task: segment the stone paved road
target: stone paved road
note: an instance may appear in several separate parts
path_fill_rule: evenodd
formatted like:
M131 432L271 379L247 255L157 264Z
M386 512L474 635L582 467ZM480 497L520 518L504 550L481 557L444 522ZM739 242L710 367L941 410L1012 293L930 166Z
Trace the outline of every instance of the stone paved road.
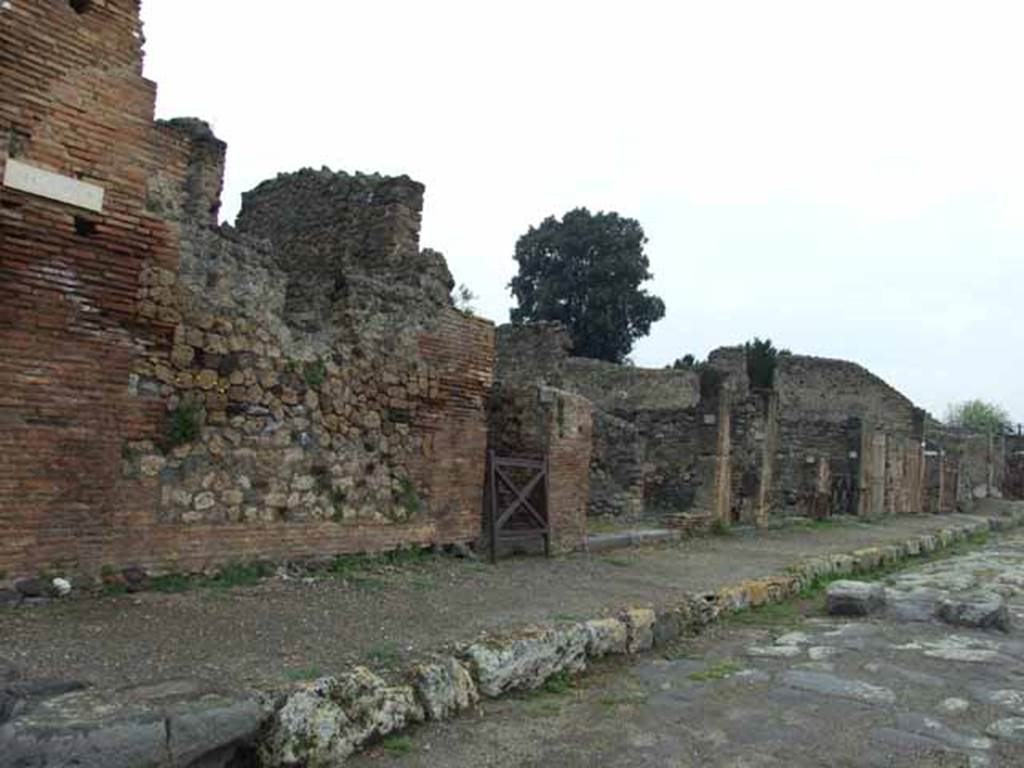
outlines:
M486 704L486 715L419 729L408 743L394 741L352 762L361 768L496 766L724 766L735 768L794 766L1024 766L1024 534L1013 534L976 551L907 571L887 581L894 601L925 588L958 598L997 593L1006 598L1015 627L1008 633L951 626L937 621L907 621L908 610L874 619L836 619L822 615L823 600L739 616L665 657L648 657L629 667L611 665L594 670L569 688Z

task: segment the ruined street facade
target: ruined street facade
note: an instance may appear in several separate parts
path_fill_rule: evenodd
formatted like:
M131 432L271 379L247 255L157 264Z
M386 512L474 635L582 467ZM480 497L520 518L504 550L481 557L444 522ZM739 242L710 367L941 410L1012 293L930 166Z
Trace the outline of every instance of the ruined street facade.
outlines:
M548 324L498 329L452 306L452 279L442 255L419 244L424 187L411 179L307 169L270 179L246 194L235 227L218 224L226 147L200 119L154 120L156 85L142 76L143 40L136 0L57 1L7 0L0 13L0 349L0 571L9 579L57 570L94 576L107 569L201 570L232 562L312 558L406 546L473 542L482 535L488 450L544 458L550 471L549 513L557 549L583 547L588 513L637 519L651 512L676 525L680 515L763 524L774 514L882 514L950 511L975 495L1022 488L1021 446L1000 439L946 434L904 397L856 364L796 356L782 359L773 391L750 389L740 348L725 348L711 355L711 374L639 369L569 357L564 330Z

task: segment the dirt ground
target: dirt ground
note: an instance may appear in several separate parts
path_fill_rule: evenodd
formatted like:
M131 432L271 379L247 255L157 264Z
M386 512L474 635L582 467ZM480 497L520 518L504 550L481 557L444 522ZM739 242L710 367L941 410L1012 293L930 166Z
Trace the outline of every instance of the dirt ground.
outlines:
M906 516L869 524L850 522L694 539L676 545L552 558L523 557L504 560L497 565L435 556L410 565L313 580L269 578L258 585L227 590L197 589L175 594L145 593L64 600L39 606L0 609L0 667L11 666L28 678L50 677L110 688L181 677L215 680L232 690L275 688L327 674L356 662L383 669L485 632L614 612L625 605L667 602L681 591L706 591L747 578L770 575L807 556L893 542L964 521L958 516Z

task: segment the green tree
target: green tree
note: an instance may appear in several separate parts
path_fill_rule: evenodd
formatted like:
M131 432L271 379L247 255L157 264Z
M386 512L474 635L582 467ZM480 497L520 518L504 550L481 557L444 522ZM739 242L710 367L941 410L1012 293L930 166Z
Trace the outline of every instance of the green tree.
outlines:
M512 322L555 321L563 323L571 334L574 355L621 363L630 352L636 339L648 335L651 324L665 316L664 302L639 287L652 277L644 247L647 240L640 223L613 212L592 214L584 207L565 213L561 221L551 216L519 238L514 252L520 269L509 285L518 305L511 313Z
M698 364L694 355L690 353L688 353L681 358L676 359L670 366L665 367L678 370L689 370L694 369L697 364Z
M978 399L974 399L948 405L946 421L948 425L982 433L1004 433L1012 431L1011 417L1006 409L999 405Z
M776 349L770 339L762 340L756 336L752 341L746 342L744 346L746 357L746 365L751 387L758 389L772 389L774 382L774 375L778 362L778 357L791 354L788 349Z

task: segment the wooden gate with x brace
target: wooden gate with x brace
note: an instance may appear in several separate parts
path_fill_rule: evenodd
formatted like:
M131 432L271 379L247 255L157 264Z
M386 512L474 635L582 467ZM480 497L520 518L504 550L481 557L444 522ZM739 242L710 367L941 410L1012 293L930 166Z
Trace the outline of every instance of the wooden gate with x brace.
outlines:
M550 540L551 530L548 503L548 464L546 459L502 457L489 450L488 459L488 527L491 561L496 562L499 544L543 537L545 555L550 555Z

